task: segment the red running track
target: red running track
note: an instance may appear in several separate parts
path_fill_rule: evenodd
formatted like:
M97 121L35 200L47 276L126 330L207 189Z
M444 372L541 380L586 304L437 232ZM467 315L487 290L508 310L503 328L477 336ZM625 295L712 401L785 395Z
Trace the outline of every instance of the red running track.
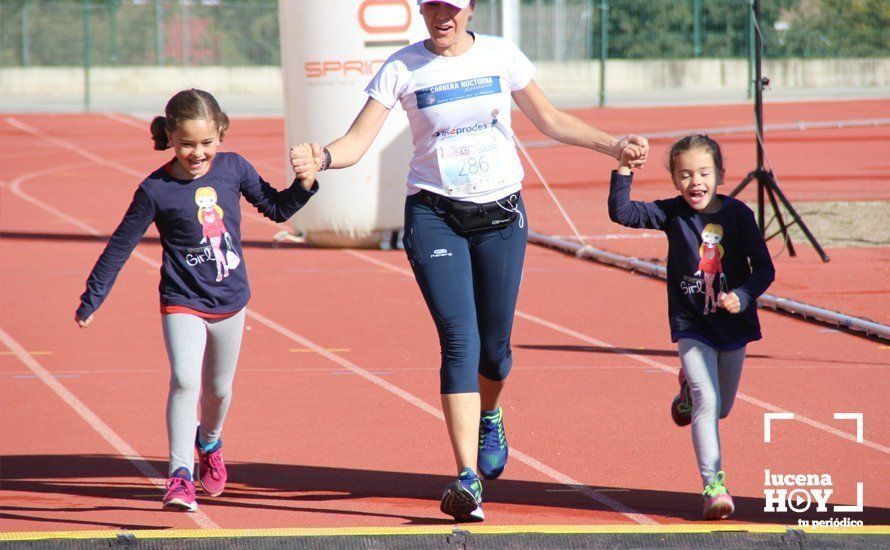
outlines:
M5 413L0 425L0 531L219 527L232 528L425 525L450 523L438 511L438 496L454 470L437 396L438 351L434 328L401 252L325 250L270 246L275 226L248 215L243 228L254 296L225 437L231 484L224 497L200 499L201 515L161 511L161 491L147 478L166 470L166 440L163 421L168 371L157 311L159 245L150 239L140 245L90 329L79 331L71 320L85 277L122 214L139 179L170 156L150 150L144 123L100 116L13 116L0 120L0 253L2 257L0 395ZM699 522L699 483L688 432L673 425L666 410L675 389L676 357L668 338L663 283L530 246L513 339L516 366L505 399L507 428L514 454L502 479L485 484L487 525L672 523ZM721 424L728 483L739 506L736 523L794 523L801 517L825 518L842 514L772 514L763 512L764 473L830 473L834 484L833 504L855 504L855 482L863 482L865 511L845 514L868 525L890 525L890 495L884 490L890 446L886 396L890 390L887 346L766 312L761 315L766 339L750 346L740 394L732 416ZM225 146L244 154L274 181L283 156L281 121L237 121ZM763 413L769 410L793 411L799 420L774 424L772 444L763 443ZM831 418L836 411L864 413L864 442L855 443L855 423ZM532 219L549 223L542 197L533 197Z

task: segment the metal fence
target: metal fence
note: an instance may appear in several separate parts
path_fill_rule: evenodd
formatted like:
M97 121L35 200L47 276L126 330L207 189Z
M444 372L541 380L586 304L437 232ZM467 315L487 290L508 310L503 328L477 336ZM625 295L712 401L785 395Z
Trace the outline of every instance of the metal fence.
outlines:
M188 66L216 65L229 66L254 65L278 65L280 61L277 2L231 2L188 0L1 0L2 19L0 23L0 66L66 66L90 63L95 66L183 65Z
M0 70L14 68L80 67L84 69L111 67L277 67L280 63L277 1L263 0L0 0ZM621 79L633 80L645 61L660 61L672 71L689 71L677 63L711 59L735 63L712 70L746 74L730 84L742 90L751 84L749 62L755 29L751 15L751 0L521 0L520 45L529 57L547 69L559 89L590 88L590 81L574 81L560 73L557 64L590 62L591 66L568 65L570 71L592 71L600 74L596 83L602 103L610 87L624 94L632 86L646 88L650 83L622 84ZM765 59L778 61L807 59L876 60L872 65L840 62L826 70L852 73L838 75L837 82L853 82L856 87L879 88L890 78L890 70L882 60L890 59L890 0L765 0L763 6L762 32ZM501 34L500 0L477 0L472 28L481 33ZM809 67L792 69L806 74Z

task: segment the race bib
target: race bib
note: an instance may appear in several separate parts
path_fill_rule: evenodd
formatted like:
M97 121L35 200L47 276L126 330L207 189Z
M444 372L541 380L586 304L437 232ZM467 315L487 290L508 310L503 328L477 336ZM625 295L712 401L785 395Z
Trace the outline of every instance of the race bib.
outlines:
M481 194L498 188L510 183L508 179L512 174L513 162L517 161L512 142L507 141L502 133L492 127L487 130L460 135L439 141L436 145L439 172L444 190L450 195L470 195Z

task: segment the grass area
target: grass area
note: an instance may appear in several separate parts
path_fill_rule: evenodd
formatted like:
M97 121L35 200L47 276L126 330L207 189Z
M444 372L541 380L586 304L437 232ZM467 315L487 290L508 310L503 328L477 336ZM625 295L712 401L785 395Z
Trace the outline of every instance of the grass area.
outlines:
M840 201L836 202L811 202L791 203L822 247L857 247L890 246L890 201L863 201L859 202ZM778 230L778 222L774 219L770 225L773 214L771 205L767 202L765 213L768 236ZM790 228L791 240L796 243L808 242L800 228L795 225ZM786 223L790 221L790 217L783 210L783 217ZM747 205L756 211L756 204L750 203Z

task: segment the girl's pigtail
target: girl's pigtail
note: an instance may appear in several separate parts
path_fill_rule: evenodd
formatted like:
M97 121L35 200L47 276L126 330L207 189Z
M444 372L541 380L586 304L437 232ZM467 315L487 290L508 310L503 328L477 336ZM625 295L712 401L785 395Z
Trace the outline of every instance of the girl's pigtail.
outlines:
M222 142L228 129L230 125L230 120L226 113L220 110L217 116L217 123L219 131L219 136L220 142Z
M166 118L163 116L156 116L152 121L150 126L151 138L154 142L154 149L161 151L168 149L170 146L166 126Z

